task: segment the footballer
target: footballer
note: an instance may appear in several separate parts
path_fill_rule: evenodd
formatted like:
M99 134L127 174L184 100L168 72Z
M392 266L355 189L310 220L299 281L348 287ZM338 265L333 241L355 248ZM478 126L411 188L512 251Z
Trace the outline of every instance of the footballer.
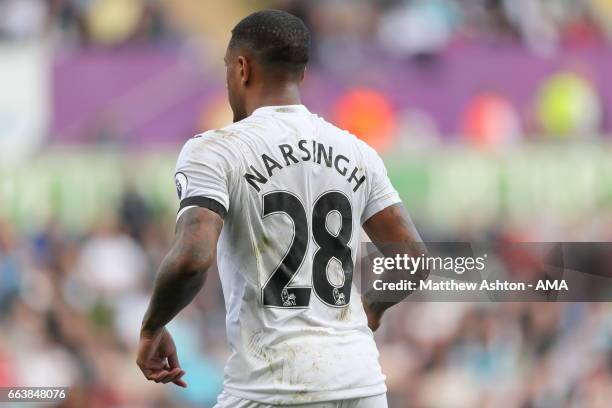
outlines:
M226 329L231 353L225 369L224 387L215 408L314 407L387 408L385 378L381 371L373 332L378 328L384 311L393 304L357 293L353 273L362 228L383 253L388 242L409 254L421 240L388 178L382 160L366 143L309 111L300 101L300 87L309 57L310 33L300 18L281 11L267 10L248 15L234 27L225 58L229 99L235 122L225 128L205 132L187 141L178 158L175 177L180 202L174 244L160 266L149 306L142 324L137 361L147 380L187 387L172 338L165 327L202 289L208 268L217 261L226 307ZM426 279L425 270L415 279Z

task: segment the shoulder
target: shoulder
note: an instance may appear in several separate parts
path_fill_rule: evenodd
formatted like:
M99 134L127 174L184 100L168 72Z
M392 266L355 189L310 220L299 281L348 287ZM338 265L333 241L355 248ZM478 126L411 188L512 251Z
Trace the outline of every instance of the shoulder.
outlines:
M212 162L225 161L231 164L235 150L229 137L230 133L222 129L216 129L197 134L186 141L181 149L178 160L179 163L194 161L205 162Z
M254 135L252 134L264 133L269 129L270 121L262 117L250 116L240 121L230 124L224 127L204 132L193 136L188 143L193 140L193 144L198 145L202 145L219 143L223 144L230 145L244 139L246 137Z
M188 139L184 146L202 146L210 144L222 143L227 140L227 136L232 132L226 128L222 128L220 129L215 129L203 132L195 135Z

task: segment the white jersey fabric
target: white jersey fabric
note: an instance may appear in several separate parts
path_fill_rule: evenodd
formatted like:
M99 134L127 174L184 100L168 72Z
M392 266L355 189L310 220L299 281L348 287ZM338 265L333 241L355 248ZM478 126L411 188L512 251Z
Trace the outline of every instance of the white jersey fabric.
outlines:
M292 405L292 408L388 408L386 394L382 394L376 396L366 397L347 400L309 403L297 405ZM245 400L234 396L223 393L218 398L216 405L212 408L278 408L279 406Z
M238 397L268 404L291 405L350 399L379 395L386 392L373 335L369 329L358 290L352 282L353 267L358 251L362 223L377 212L401 200L387 177L383 162L372 148L349 133L330 124L301 105L261 107L247 118L222 129L206 132L189 140L181 151L176 170L176 180L181 206L178 217L192 206L211 208L225 218L218 245L217 258L227 312L226 325L231 354L225 370L225 392Z

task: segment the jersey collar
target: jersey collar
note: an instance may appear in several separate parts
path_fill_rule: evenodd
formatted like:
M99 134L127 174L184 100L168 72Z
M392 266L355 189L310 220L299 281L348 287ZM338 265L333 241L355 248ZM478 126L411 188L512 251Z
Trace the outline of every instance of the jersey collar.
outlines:
M258 108L254 111L253 111L252 115L258 115L276 113L310 113L308 109L303 105L299 104L297 105L285 105L269 106L265 106Z

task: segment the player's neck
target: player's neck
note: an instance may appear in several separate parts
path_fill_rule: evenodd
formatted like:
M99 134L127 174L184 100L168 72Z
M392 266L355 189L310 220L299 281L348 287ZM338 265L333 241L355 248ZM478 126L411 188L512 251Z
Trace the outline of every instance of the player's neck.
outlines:
M253 95L247 103L247 116L249 116L257 109L261 107L268 106L300 105L301 101L299 87L297 84L287 84L281 87L267 88L263 87Z

